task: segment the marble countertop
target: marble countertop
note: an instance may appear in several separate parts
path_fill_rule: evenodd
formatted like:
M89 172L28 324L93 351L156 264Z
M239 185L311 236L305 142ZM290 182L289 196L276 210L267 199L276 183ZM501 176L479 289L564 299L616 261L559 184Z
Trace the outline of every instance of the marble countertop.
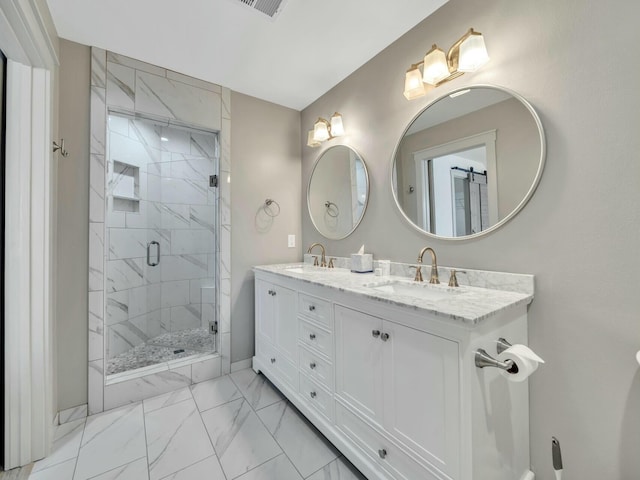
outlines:
M426 282L418 283L405 276L377 276L372 273L358 274L344 268L331 269L318 267L302 263L257 266L253 269L257 272L265 272L308 283L351 293L358 296L424 312L440 317L475 325L491 316L507 309L529 304L533 298L533 291L510 291L508 286L504 289L462 285L458 287L448 287L446 283L431 285ZM395 293L386 285L408 286L408 289L425 288L426 294L424 298L415 294ZM423 275L428 278L429 267L425 266ZM515 278L523 275L513 274ZM530 276L532 286L534 277Z

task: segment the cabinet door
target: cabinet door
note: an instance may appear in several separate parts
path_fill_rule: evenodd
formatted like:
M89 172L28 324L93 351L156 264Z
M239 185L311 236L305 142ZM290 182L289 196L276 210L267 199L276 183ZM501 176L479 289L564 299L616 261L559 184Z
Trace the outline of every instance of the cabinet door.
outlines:
M273 313L275 321L275 343L280 352L288 358L291 362L296 363L297 354L297 315L296 292L287 288L279 286L273 286L274 295L272 296L273 300Z
M380 333L382 321L378 318L336 305L334 313L335 325L336 359L336 395L376 423L382 424L382 406L383 402L382 381L382 351L383 343L380 338Z
M270 283L256 279L255 286L255 309L256 331L257 335L262 337L272 343L275 341L275 321L273 307L273 297L274 287Z
M458 478L460 410L459 395L458 343L390 322L384 321L382 330L388 337L383 348L384 380L384 429L427 461L453 478Z

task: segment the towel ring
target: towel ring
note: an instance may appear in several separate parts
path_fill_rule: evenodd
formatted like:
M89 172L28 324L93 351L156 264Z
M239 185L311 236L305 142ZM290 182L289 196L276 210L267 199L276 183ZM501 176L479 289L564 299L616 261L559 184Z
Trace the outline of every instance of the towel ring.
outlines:
M55 141L53 141L53 153L55 153L59 151L60 153L63 157L67 157L69 156L69 152L65 149L65 142L63 138L62 138L59 144Z
M339 214L339 210L338 206L334 203L330 201L328 201L324 204L327 210L327 214L331 217L336 218Z
M271 199L267 198L264 203L263 208L266 214L271 217L275 217L279 215L281 210L280 206L276 200ZM274 213L271 211L271 205L274 204L277 206L277 211L278 212Z

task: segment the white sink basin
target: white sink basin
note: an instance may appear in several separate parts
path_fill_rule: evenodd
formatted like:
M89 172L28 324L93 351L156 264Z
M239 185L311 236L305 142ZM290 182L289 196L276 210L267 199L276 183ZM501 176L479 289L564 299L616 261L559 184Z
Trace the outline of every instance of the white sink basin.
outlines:
M323 272L334 270L332 269L322 268L318 266L308 265L299 265L285 268L285 272L298 273Z
M298 273L303 273L309 270L302 267L295 267L291 268L287 268L286 270L287 272Z
M389 282L369 287L378 292L393 295L397 295L419 299L432 301L436 301L445 299L449 299L460 293L453 287L444 286L425 283L412 283L400 281L389 281Z
M288 267L283 270L286 272L303 274L301 273L348 273L349 270L342 268L331 268L308 265L300 265Z

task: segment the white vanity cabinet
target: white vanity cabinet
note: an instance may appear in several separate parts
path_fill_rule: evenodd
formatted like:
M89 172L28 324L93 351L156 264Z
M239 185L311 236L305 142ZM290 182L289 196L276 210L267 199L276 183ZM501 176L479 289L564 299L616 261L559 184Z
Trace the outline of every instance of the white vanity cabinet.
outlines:
M360 430L367 429L366 423L381 429L399 446L433 465L451 477L456 479L459 457L459 389L458 346L456 342L341 306L335 306L336 341L336 400L363 418ZM367 445L366 434L357 438L352 424L358 421L349 417L348 421L337 420L337 426L374 451L381 450L380 458L393 465L394 457L383 451L389 451L389 442L371 435L375 444Z
M508 383L496 369L477 369L474 363L474 351L480 347L495 353L497 339L503 335L515 343L526 343L526 303L499 310L496 314L477 323L470 323L391 302L344 288L309 282L261 269L256 267L256 355L253 360L254 370L263 372L301 412L370 480L517 480L529 469L528 444L528 388L526 384Z
M295 388L298 386L297 356L297 291L266 281L256 279L255 294L256 316L256 354L263 362L268 363L272 366L272 374L276 375L284 382Z

